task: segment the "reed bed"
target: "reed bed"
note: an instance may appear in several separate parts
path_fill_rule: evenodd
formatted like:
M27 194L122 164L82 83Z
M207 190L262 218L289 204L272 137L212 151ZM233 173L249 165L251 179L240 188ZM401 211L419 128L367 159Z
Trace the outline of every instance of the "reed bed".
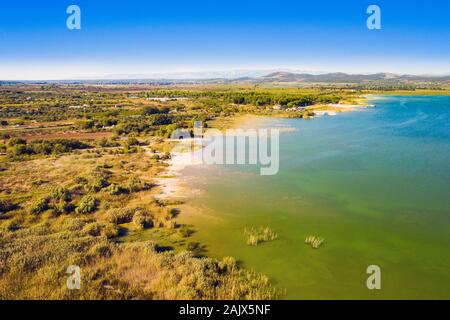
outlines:
M259 244L263 242L271 241L277 239L278 237L277 233L276 233L268 227L263 227L255 228L251 227L253 228L243 230L246 237L246 241L247 245L256 246Z
M313 249L317 249L320 247L321 247L325 240L316 236L312 235L313 236L308 236L305 240L305 244L310 245Z

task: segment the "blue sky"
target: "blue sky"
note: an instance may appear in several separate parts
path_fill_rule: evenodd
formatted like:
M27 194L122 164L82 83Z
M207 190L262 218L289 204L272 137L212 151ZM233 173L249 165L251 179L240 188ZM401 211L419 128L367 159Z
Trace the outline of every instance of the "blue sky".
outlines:
M373 1L357 0L352 1L254 0L157 0L42 0L36 1L2 0L0 4L0 79L67 79L71 78L146 75L166 73L203 72L215 70L254 70L287 69L310 71L340 71L353 73L384 72L426 74L450 73L450 0L413 1L401 0ZM366 26L366 9L371 3L381 7L382 30L368 30ZM66 27L66 8L72 4L80 5L82 29L69 31Z

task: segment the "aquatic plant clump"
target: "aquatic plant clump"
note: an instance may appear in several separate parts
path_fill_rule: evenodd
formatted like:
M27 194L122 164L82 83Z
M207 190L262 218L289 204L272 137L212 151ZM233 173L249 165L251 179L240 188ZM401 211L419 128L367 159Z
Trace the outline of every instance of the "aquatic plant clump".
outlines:
M305 239L305 244L309 245L313 248L316 249L320 247L324 242L325 240L320 238L316 236L310 236Z
M278 237L277 233L276 233L268 227L261 227L257 229L252 227L252 228L243 230L246 237L246 241L247 245L256 246L260 243L274 240L278 238Z

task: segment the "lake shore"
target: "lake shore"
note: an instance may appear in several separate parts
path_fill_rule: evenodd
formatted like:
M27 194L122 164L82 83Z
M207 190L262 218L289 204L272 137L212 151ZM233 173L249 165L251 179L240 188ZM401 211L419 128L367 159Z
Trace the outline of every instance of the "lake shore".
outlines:
M442 298L448 287L448 273L444 270L432 273L421 267L421 261L427 261L427 269L449 264L448 259L442 261L443 254L448 249L447 242L438 241L438 237L448 238L440 219L448 223L448 216L444 214L448 202L443 190L448 190L448 182L439 175L446 166L448 147L445 118L438 117L445 109L448 100L433 98L426 99L410 97L406 100L407 106L399 113L395 107L406 101L402 98L376 99L378 108L315 121L302 121L295 119L271 119L273 126L299 126L300 132L284 136L283 159L283 171L273 179L265 179L246 170L217 168L207 172L201 172L195 168L189 173L206 191L183 207L180 222L195 226L197 230L192 239L208 246L208 256L215 258L232 255L242 262L244 268L254 269L266 275L288 293L282 297L288 299L342 298L371 299L375 296L364 285L367 265L378 263L398 280L401 285L388 287L379 295L384 298L420 298L425 297L417 287L430 289L427 294ZM256 248L245 245L244 228L268 226L279 234L279 239ZM421 127L438 145L433 145L404 134L405 126L413 132ZM315 251L304 245L304 238L314 234L326 239L323 248ZM418 112L427 112L441 124L430 129L426 121L408 122L411 118L415 119ZM421 164L415 159L422 159L433 166L432 181L428 182L430 171L413 175L409 172L420 172ZM437 158L432 152L437 146L444 147L444 156ZM408 282L413 274L417 274L417 286ZM395 152L395 158L386 158L386 152ZM424 231L423 226L429 226L432 232ZM343 261L342 256L351 257L350 261ZM409 253L413 250L417 254L417 258ZM418 221L418 226L409 221ZM397 195L392 196L393 187Z
M171 158L166 161L167 169L160 177L155 179L156 183L159 185L160 191L156 198L165 199L171 198L182 199L187 199L191 196L187 181L182 176L183 169L193 166L197 166L202 164L201 153L194 151L192 146L199 138L192 139L185 139L178 144L171 153ZM231 117L223 117L211 121L211 127L224 131L227 129L239 129L262 128L267 123L273 124L274 119L289 118L282 114L280 115L276 114L264 115L244 114ZM314 106L306 108L314 113L313 117L318 117L326 115L330 116L334 116L342 112L350 112L359 111L375 106L368 103L371 99L368 95L355 99L353 104L344 103L340 104L333 104ZM298 129L289 127L276 127L282 132L291 132Z
M189 186L189 182L183 178L182 173L185 169L194 166L198 166L202 165L201 151L195 149L195 144L200 138L194 138L190 139L185 139L176 142L176 145L170 153L171 155L170 159L166 160L167 169L162 172L158 178L154 179L159 189L158 194L155 196L159 199L167 199L171 198L179 200L182 199L186 200L198 191ZM221 130L242 128L243 129L262 127L265 121L266 123L270 118L248 114L216 120L214 127Z

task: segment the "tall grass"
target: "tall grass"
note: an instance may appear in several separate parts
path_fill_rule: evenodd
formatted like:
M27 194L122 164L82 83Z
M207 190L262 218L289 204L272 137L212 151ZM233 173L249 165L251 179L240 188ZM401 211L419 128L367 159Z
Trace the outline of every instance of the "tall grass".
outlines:
M271 285L267 277L257 273L240 269L233 258L228 257L220 261L209 258L196 258L193 253L168 251L158 252L153 242L140 242L117 244L109 241L103 233L104 226L87 219L75 219L64 217L71 224L69 233L67 224L63 224L59 227L45 223L13 232L3 231L0 243L0 299L272 299L277 297L277 293ZM79 265L82 271L82 290L68 290L66 286L67 275L65 271L69 265Z
M319 248L323 244L325 240L316 236L310 236L305 239L305 244L309 245L313 248L315 249Z
M272 230L268 227L263 227L255 228L251 227L253 228L243 230L246 237L246 241L247 245L256 246L261 243L274 240L278 238L278 235Z

